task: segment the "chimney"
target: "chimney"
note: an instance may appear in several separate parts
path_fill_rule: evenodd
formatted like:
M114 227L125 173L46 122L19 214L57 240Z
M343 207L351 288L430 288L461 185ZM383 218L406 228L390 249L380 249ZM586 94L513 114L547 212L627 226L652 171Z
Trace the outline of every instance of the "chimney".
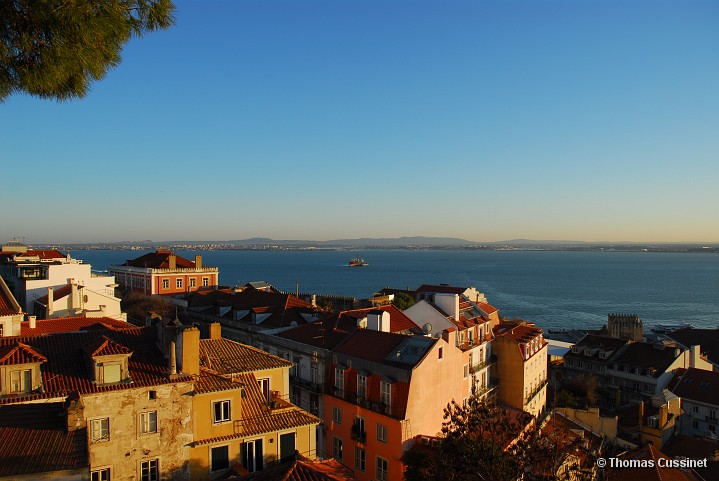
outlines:
M168 257L168 261L169 265L168 268L173 270L176 269L176 261L177 257L176 255L171 253Z
M667 424L668 420L668 404L665 402L659 409L659 426L657 426L661 429Z
M390 332L390 315L388 312L381 310L373 310L368 313L367 318L367 329L379 331L384 332Z
M451 327L442 331L442 339L446 341L450 346L452 346L456 345L456 339L457 335L456 328L452 327Z
M700 356L701 354L700 349L700 345L691 345L690 348L690 352L689 367L694 368L698 368L700 361Z
M201 255L197 254L199 255L195 255L195 265L196 269L201 269L202 267L202 255Z
M315 307L317 307L316 296L315 294L312 294L310 298L311 305Z
M194 375L199 375L199 351L200 331L195 327L190 327L183 330L178 334L176 347L180 370L184 373Z
M169 347L168 362L169 374L171 377L177 375L177 369L176 346L175 341L170 341Z
M67 417L67 426L68 432L73 432L84 427L85 427L84 410L84 406L78 392L76 391L68 396L64 405Z
M434 303L448 315L452 317L456 322L459 317L459 296L456 294L440 293L436 293L434 299Z
M222 338L221 331L221 324L218 322L214 322L210 324L209 329L209 339L220 339Z
M54 291L53 287L48 287L47 290L48 290L47 297L48 297L47 306L46 318L49 318L54 312L53 306L54 302Z
M30 329L35 329L36 327L36 316L32 315L34 316L28 316L29 325Z
M74 281L74 279L71 279L71 305L72 309L79 309L80 307L80 300L78 290L78 286Z

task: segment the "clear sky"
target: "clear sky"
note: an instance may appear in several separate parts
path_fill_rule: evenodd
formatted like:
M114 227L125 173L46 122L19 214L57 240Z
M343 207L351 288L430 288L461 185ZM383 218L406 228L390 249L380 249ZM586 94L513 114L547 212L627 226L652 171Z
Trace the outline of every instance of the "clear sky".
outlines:
M177 26L128 43L121 62L84 100L60 103L17 95L0 104L0 163L1 241L24 236L28 243L139 240L224 240L263 236L279 239L326 239L351 237L454 236L483 242L517 238L546 239L719 242L719 1L606 0L526 1L368 0L221 1L177 1Z

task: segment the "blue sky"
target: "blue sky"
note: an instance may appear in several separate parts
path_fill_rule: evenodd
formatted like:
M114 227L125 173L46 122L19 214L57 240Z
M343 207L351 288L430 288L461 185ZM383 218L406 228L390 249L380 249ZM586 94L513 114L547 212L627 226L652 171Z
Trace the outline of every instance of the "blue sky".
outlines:
M177 1L177 26L128 43L121 63L82 100L60 103L16 95L0 105L0 159L3 166L1 195L4 238L25 237L28 243L137 240L241 239L254 236L318 240L349 237L454 236L483 242L515 238L549 239L719 242L719 1L534 1L371 1L256 1Z

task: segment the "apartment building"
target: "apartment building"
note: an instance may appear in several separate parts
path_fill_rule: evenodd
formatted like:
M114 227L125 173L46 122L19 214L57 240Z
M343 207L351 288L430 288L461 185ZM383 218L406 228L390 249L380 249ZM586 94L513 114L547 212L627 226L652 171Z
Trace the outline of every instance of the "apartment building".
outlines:
M668 387L669 390L681 399L681 405L684 412L680 429L682 434L699 437L717 437L719 432L719 372L693 368L679 368L675 373L673 378Z
M148 253L135 259L128 260L121 265L111 266L108 270L116 278L119 285L125 290L150 295L175 295L193 292L203 287L217 287L219 280L219 268L204 266L201 255L195 255L194 261L186 259L166 249L159 249L155 252Z
M547 362L548 344L544 339L542 329L536 327L532 324L521 321L512 321L499 324L494 330L493 351L497 358L495 370L499 383L498 401L537 416L545 410L547 393Z
M24 312L3 279L0 276L0 337L15 336L20 334L20 325L24 317Z

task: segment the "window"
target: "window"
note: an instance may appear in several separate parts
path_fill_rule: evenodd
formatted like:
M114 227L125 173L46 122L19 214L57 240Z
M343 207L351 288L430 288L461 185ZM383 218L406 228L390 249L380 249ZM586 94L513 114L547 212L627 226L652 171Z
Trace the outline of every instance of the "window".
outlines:
M148 434L157 432L157 411L151 411L147 412L140 413L140 434Z
M291 402L297 406L300 406L301 402L301 389L296 386L291 386Z
M105 468L101 469L95 470L91 472L91 481L110 481L111 479L110 472L110 468Z
M380 381L380 402L384 404L387 408L391 406L391 384L383 381Z
M189 281L189 287L191 288L195 288L196 286L196 278L190 278Z
M202 286L204 287L208 287L209 285L209 278L207 277L203 277L202 280Z
M148 393L148 398L151 400L155 400L157 395L156 391L154 390L150 390Z
M211 471L217 471L227 469L229 468L229 448L226 444L225 446L215 447L211 448Z
M255 472L263 469L264 463L263 448L262 439L258 439L252 441L241 443L241 461L243 466L250 472Z
M213 402L213 422L217 423L230 421L230 400L222 400L224 401Z
M336 394L340 397L344 397L344 370L340 368L335 368L335 382Z
M699 428L699 424L697 420L693 421L693 427L694 429L698 429Z
M387 442L387 428L386 426L381 424L377 424L376 429L376 437L378 441L385 443Z
M699 410L698 406L693 406L693 411L694 413L698 413L699 411Z
M314 415L318 415L319 413L319 398L317 394L310 394L310 398L309 409L310 413Z
M310 381L315 384L319 384L321 382L320 379L318 365L317 363L313 363L311 364L310 377Z
M342 463L343 459L343 444L342 439L337 437L333 437L333 457Z
M268 378L261 378L263 379L258 379L258 383L259 387L263 394L267 403L271 402L270 386L270 379Z
M467 364L465 364L463 368L463 377L464 379L468 378L469 372L469 365Z
M362 398L366 397L367 387L367 376L359 374L357 376L357 396Z
M359 470L364 472L366 469L366 453L364 449L359 447L355 447L355 468Z
M179 278L177 278L176 281L176 288L180 289L183 288L183 279Z
M338 424L341 424L342 420L341 411L339 408L335 407L333 409L333 421Z
M353 425L351 429L352 433L352 438L357 441L364 443L366 440L365 423L365 419L359 416L355 416Z
M120 382L122 379L121 367L120 363L104 363L99 366L100 378L99 382L103 383L103 384Z
M141 481L159 481L159 459L141 461Z
M32 386L31 375L32 373L30 369L24 370L17 370L11 372L11 392L27 392L31 390Z
M90 430L91 442L94 443L106 441L110 441L109 424L109 418L101 418L101 419L90 420Z
M169 279L162 279L162 289L169 289Z
M442 360L443 358L443 348L441 345L438 349L438 360Z
M385 459L377 456L376 461L376 477L375 475L377 481L387 481L388 477L388 461Z

